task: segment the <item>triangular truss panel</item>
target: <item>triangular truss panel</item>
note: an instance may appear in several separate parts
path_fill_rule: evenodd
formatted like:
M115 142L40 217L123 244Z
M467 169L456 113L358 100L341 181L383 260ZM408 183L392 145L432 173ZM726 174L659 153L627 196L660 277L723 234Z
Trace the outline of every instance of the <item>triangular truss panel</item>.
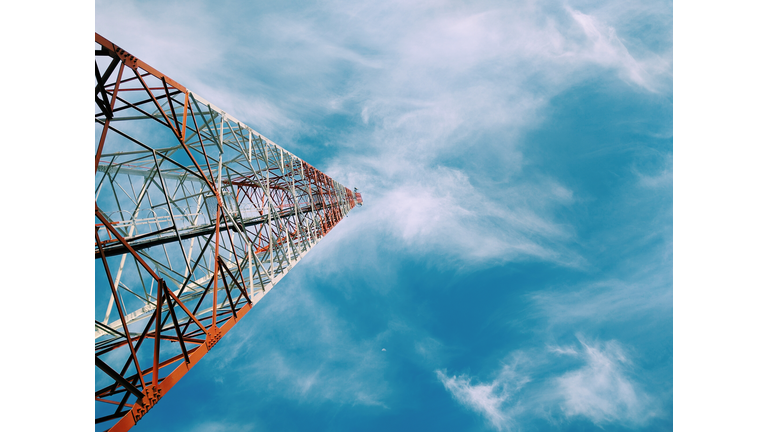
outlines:
M253 307L292 267L356 205L363 204L360 196L166 76L96 33L95 138L95 201L96 317L95 321L96 423L114 431L129 429Z

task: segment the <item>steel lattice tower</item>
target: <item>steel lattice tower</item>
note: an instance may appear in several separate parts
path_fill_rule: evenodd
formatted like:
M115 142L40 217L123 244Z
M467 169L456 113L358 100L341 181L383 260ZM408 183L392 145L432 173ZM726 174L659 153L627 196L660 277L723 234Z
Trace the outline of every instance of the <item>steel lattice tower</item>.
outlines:
M95 324L96 422L119 432L130 428L182 378L286 273L362 199L352 191L96 33L96 110L95 201L96 317Z

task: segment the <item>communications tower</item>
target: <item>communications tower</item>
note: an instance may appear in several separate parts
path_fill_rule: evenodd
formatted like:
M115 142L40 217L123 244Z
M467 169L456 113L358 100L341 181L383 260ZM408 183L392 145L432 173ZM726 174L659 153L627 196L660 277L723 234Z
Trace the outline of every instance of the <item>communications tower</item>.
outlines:
M95 322L96 424L112 431L127 431L161 398L356 205L363 205L361 197L188 89L96 33L95 140L95 201L96 317Z

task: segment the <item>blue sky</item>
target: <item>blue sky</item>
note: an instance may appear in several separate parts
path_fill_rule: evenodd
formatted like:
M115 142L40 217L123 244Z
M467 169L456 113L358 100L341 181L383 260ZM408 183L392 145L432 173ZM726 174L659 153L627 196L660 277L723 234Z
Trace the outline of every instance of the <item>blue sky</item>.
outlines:
M491 430L672 430L672 2L623 2L355 2L255 4L244 2L201 3L96 2L96 31L346 185L359 188L366 202L339 225L257 307L138 424L136 431L313 430Z

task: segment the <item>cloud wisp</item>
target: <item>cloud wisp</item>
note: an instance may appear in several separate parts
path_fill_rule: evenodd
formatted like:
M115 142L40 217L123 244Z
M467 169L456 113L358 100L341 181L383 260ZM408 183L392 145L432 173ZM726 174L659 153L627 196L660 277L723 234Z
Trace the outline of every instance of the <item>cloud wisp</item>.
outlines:
M650 408L650 397L638 389L637 383L633 382L628 373L631 363L618 343L613 341L591 346L581 339L582 350L572 355L581 357L585 364L580 368L566 373L556 379L556 388L562 400L561 407L566 417L583 416L598 426L608 423L618 423L630 425L644 423L647 417L655 415Z
M365 229L375 238L407 250L473 266L532 259L572 266L580 266L584 259L565 245L573 238L573 229L555 215L579 199L579 193L551 177L526 169L526 151L521 137L547 119L543 113L551 98L588 78L617 76L644 92L658 92L669 73L669 61L631 46L644 55L641 59L623 44L623 29L610 21L619 15L601 8L599 17L589 11L594 5L572 8L561 2L519 2L512 6L491 2L463 6L437 1L428 6L406 2L391 5L342 1L312 7L311 13L297 13L293 8L243 11L242 17L200 19L211 14L201 2L182 9L195 26L162 32L163 45L153 45L157 36L131 36L136 53L170 52L172 63L166 70L236 117L301 155L303 145L290 142L303 134L336 142L321 168L345 184L361 188L369 210L354 216L365 219ZM100 4L98 24L111 27L117 17L137 23L133 28L160 28L160 14L129 5ZM338 115L350 121L348 130L343 132L317 125ZM620 24L628 22L627 12L622 12ZM115 39L130 38L120 32Z
M279 293L273 293L256 315L249 315L251 322L244 326L237 327L237 336L226 339L222 349L212 352L216 367L212 372L214 378L224 372L236 374L239 378L234 384L233 391L251 394L262 384L270 398L278 397L315 405L329 400L342 405L385 406L385 397L389 391L385 377L386 357L382 356L380 337L361 341L332 307L311 289L312 283L302 282L299 275L292 274L292 278L281 281ZM256 391L257 397L264 397L265 393Z
M496 381L490 384L472 384L469 378L462 375L458 377L454 376L449 377L441 370L436 371L438 377L445 387L457 401L482 415L496 428L500 430L505 427L509 420L508 415L503 411L502 404L507 401L508 395L498 390Z
M653 408L655 402L632 376L632 363L621 344L615 341L586 341L582 336L577 336L579 344L575 346L551 346L546 349L512 352L490 382L486 383L466 375L450 375L444 370L435 370L439 380L457 402L480 415L496 430L525 430L527 424L535 420L544 420L556 425L577 420L586 420L600 427L609 424L618 424L630 427L643 425L656 414ZM564 371L552 377L548 372L552 370Z
M347 107L351 113L357 108L366 127L349 138L351 153L334 159L329 172L362 189L372 210L365 215L365 230L411 251L447 258L473 266L532 259L549 261L568 266L582 266L583 258L564 245L574 239L572 226L559 220L554 214L578 200L578 193L552 178L526 170L525 148L520 137L544 121L541 112L553 96L591 75L616 74L642 91L656 92L656 82L666 75L665 63L652 57L641 60L634 58L618 36L618 30L597 17L567 7L546 9L528 2L514 9L493 7L462 14L438 13L422 17L423 9L409 10L410 18L383 33L388 21L372 22L365 33L378 56L387 60L387 68L377 69L350 85Z

